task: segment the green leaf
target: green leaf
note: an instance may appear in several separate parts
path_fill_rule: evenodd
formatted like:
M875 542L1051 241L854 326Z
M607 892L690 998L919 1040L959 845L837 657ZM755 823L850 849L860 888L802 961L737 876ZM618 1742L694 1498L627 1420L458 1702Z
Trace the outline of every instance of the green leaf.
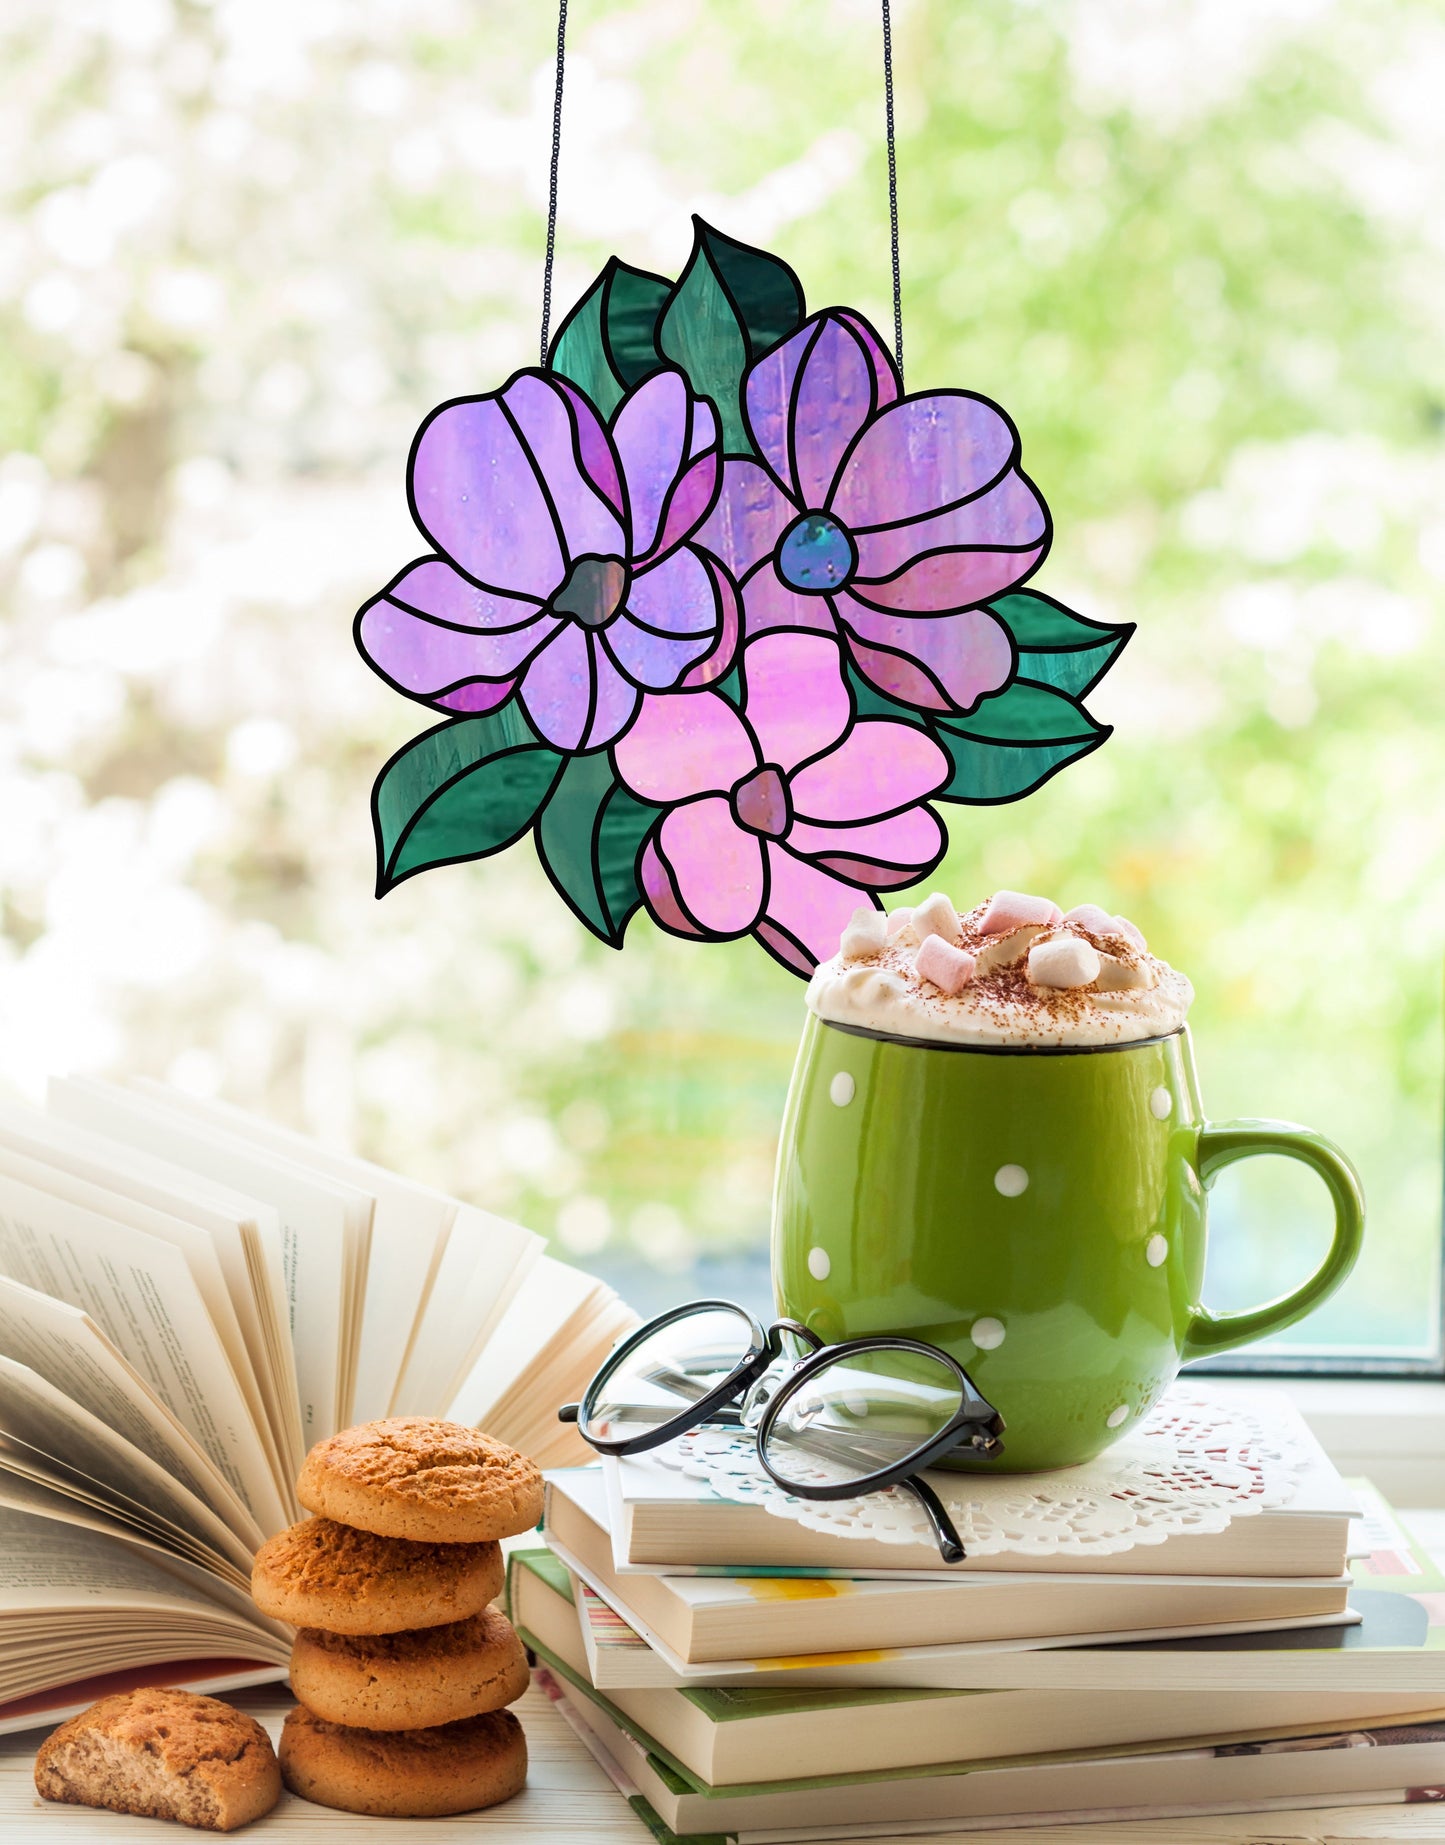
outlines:
M964 718L935 717L930 727L953 763L953 775L937 799L970 804L999 804L1016 800L1033 791L1068 764L1098 748L1111 733L1110 727L1097 724L1075 699L1042 683L1021 679L982 701L976 711Z
M378 897L421 870L488 856L513 843L529 828L556 781L565 759L542 743L513 703L499 712L449 721L413 740L394 755L379 774L371 796L378 855Z
M981 700L975 710L966 716L942 716L937 720L961 734L985 741L1022 742L1032 743L1081 741L1095 738L1103 730L1075 699L1044 684L1019 678L1002 690Z
M754 454L741 412L741 383L748 360L746 335L700 243L696 248L666 308L659 328L659 341L665 355L675 361L686 374L695 392L712 400L719 417L724 453L744 457Z
M866 680L845 652L844 673L853 694L858 716L866 718L879 717L911 724L917 728L930 729L929 715L893 699Z
M1105 624L1083 617L1049 597L1034 591L1018 591L987 605L1011 632L1019 651L1019 676L1048 684L1073 697L1082 697L1098 683L1135 632L1135 623Z
M1044 684L1018 680L987 698L966 718L923 712L894 700L867 682L850 662L845 669L859 717L881 717L923 728L939 743L954 765L950 781L934 799L969 804L1003 804L1032 792L1065 766L1095 749L1110 735L1109 727L1098 725L1074 699Z
M742 381L749 363L800 323L803 312L803 294L790 268L765 252L735 242L695 218L695 247L662 315L658 332L660 349L686 372L695 392L713 401L721 421L724 453L748 457L753 453L742 415Z
M664 278L637 269L613 257L564 320L553 341L548 360L549 369L579 386L605 418L610 416L626 391L663 363L656 339L657 320L673 286Z
M610 416L625 392L622 382L613 369L604 330L607 286L615 259L611 260L586 294L576 303L553 338L547 368L577 385L605 418Z
M606 296L606 338L613 369L628 389L661 366L662 358L656 339L658 323L673 286L669 280L615 260Z
M637 856L642 841L663 810L638 800L618 784L608 754L599 753L571 759L558 779L537 823L537 848L544 867L558 893L589 930L611 946L620 949L628 920L643 902L636 875Z
M803 290L795 272L780 259L760 249L740 243L694 217L695 239L706 251L710 264L733 304L740 323L747 335L751 359L757 358L800 325L805 313Z

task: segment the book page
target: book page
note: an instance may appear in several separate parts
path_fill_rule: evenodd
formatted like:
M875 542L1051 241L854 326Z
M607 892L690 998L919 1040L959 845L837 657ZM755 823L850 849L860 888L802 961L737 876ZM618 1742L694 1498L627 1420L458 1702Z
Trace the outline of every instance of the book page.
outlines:
M254 1515L277 1499L277 1482L183 1253L167 1242L61 1200L0 1173L0 1272L41 1293L84 1310L194 1439Z
M23 1512L65 1528L86 1531L135 1547L157 1563L175 1556L169 1545L151 1532L137 1528L117 1511L109 1510L90 1500L76 1497L69 1489L41 1476L37 1469L21 1470L0 1463L0 1510ZM207 1579L220 1585L221 1579L206 1570Z
M214 1602L266 1630L281 1634L289 1630L261 1616L246 1588L215 1574L213 1570L178 1555L154 1537L126 1525L119 1518L96 1507L86 1505L38 1481L0 1469L0 1519L8 1512L19 1513L50 1525L53 1530L89 1534L118 1547L122 1554L142 1559L169 1580L175 1579L187 1584L196 1599ZM0 1592L0 1615L7 1623L15 1617L5 1614L4 1596Z
M203 1545L249 1574L252 1552L207 1505L142 1452L26 1366L0 1354L0 1432L90 1481L103 1492L192 1534Z
M247 1365L232 1364L250 1402L262 1413L281 1477L289 1483L299 1468L302 1450L290 1340L279 1216L273 1208L180 1167L56 1117L16 1105L0 1104L0 1146L136 1205L194 1226L210 1240L245 1350ZM141 1229L147 1221L131 1219Z
M347 1203L366 1205L346 1188L236 1136L188 1119L181 1111L157 1106L150 1098L87 1079L53 1080L47 1095L52 1112L111 1136L136 1143L155 1155L194 1169L274 1205L281 1218L290 1326L300 1400L302 1440L307 1447L341 1427L344 1325L350 1308L347 1244Z
M135 1547L101 1534L0 1505L0 1631L6 1636L6 1680L14 1681L18 1672L35 1684L65 1681L105 1667L90 1660L86 1635L94 1635L99 1662L117 1665L164 1658L172 1645L194 1654L196 1635L214 1635L218 1654L239 1645L248 1656L283 1664L290 1652L290 1635L281 1625L261 1617L246 1596L218 1587L194 1566L155 1563ZM22 1683L6 1682L6 1697L28 1688Z
M526 1228L469 1205L459 1205L399 1385L391 1413L441 1415L496 1331L520 1287L542 1257L543 1240Z
M49 1608L97 1603L115 1606L134 1605L138 1595L178 1604L206 1603L210 1599L201 1588L174 1576L128 1548L102 1535L7 1507L0 1507L0 1609Z
M28 1367L107 1426L116 1430L224 1518L245 1542L257 1547L269 1533L289 1522L278 1503L257 1517L228 1482L223 1472L85 1312L0 1274L0 1351Z
M372 1195L375 1201L351 1417L359 1423L388 1415L413 1330L418 1322L439 1247L444 1244L459 1206L455 1200L362 1159L317 1145L300 1133L217 1100L203 1100L179 1093L149 1079L136 1079L131 1086L152 1097L188 1111Z
M601 1284L579 1270L544 1255L519 1287L497 1330L475 1363L451 1406L458 1419L484 1426L487 1412L533 1360L554 1334Z
M0 1172L57 1199L171 1243L183 1255L245 1407L252 1432L263 1449L272 1476L278 1483L286 1478L232 1302L212 1238L194 1225L8 1147L0 1144Z
M235 1586L248 1586L247 1577L236 1564L189 1532L122 1493L99 1489L94 1482L53 1458L6 1435L0 1435L0 1475L9 1487L34 1488L63 1499L81 1512L93 1514L105 1530L143 1540L151 1549L187 1559L219 1579L229 1580Z
M576 1400L617 1341L637 1324L637 1316L599 1279L544 1255L525 1278L497 1328L459 1388L448 1413L524 1450L545 1466L574 1464L595 1458L574 1427L556 1422L556 1411L563 1402Z

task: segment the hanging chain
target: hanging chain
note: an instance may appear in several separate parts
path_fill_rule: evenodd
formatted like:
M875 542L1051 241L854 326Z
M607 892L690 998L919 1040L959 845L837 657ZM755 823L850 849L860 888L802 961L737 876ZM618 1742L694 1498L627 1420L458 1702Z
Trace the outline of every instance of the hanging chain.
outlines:
M891 0L881 0L894 327L896 361L901 380L904 368L901 275L891 21ZM559 0L556 64L540 340L540 362L544 369L547 363L556 232L568 0Z
M540 364L545 370L547 363L558 200L558 189L568 0L559 0L559 6L547 224L540 337Z
M895 126L890 0L881 0L888 178L891 243L895 352L900 381L904 371L902 304Z

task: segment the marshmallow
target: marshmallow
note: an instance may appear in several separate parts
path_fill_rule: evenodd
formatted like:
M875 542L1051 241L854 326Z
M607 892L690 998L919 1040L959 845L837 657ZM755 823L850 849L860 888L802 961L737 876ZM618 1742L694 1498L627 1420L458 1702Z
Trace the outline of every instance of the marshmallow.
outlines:
M948 944L957 945L961 939L961 930L957 912L950 898L944 893L934 892L913 909L910 920L914 933L920 942L930 936L940 937Z
M981 932L988 935L1005 933L1026 925L1050 927L1064 919L1060 907L1050 900L1007 890L994 893L979 924Z
M920 977L930 981L946 995L953 996L972 980L975 969L975 955L950 944L936 934L930 934L920 946L915 959L915 967Z
M1090 986L1098 977L1101 967L1100 957L1091 945L1079 937L1066 934L1033 943L1028 954L1028 979L1035 986L1068 989Z
M1101 991L1149 990L1157 984L1157 977L1154 967L1146 961L1127 962L1108 955L1101 955L1097 987Z
M903 906L889 913L886 918L886 935L890 939L901 933L911 922L913 911L910 906Z
M1082 904L1064 914L1063 921L1080 927L1095 935L1122 935L1142 950L1146 949L1145 938L1136 926L1124 916L1108 914L1097 904Z
M861 907L855 910L848 926L843 930L840 943L840 954L847 961L874 957L882 951L886 944L886 921L882 912L869 907Z
M1118 933L1117 920L1097 904L1088 903L1076 906L1064 914L1063 921L1067 924L1073 924L1095 935L1110 935Z
M1034 939L1045 932L1045 924L1023 926L988 940L978 952L976 972L980 978L1006 967L1013 965L1022 959Z

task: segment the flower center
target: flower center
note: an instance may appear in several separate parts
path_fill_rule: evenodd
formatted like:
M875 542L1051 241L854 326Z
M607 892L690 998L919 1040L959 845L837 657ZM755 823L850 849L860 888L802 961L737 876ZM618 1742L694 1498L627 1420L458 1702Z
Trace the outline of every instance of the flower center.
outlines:
M622 604L627 588L626 566L619 559L585 556L574 562L562 584L552 598L552 606L556 613L569 616L588 628L602 628L612 621Z
M739 782L732 791L732 805L734 816L741 827L756 834L774 838L781 837L787 832L791 818L787 787L781 772L774 767L764 766Z
M783 534L776 551L776 564L779 574L788 585L801 593L824 594L843 587L855 568L857 560L856 550L850 534L826 513L810 512L802 515Z

